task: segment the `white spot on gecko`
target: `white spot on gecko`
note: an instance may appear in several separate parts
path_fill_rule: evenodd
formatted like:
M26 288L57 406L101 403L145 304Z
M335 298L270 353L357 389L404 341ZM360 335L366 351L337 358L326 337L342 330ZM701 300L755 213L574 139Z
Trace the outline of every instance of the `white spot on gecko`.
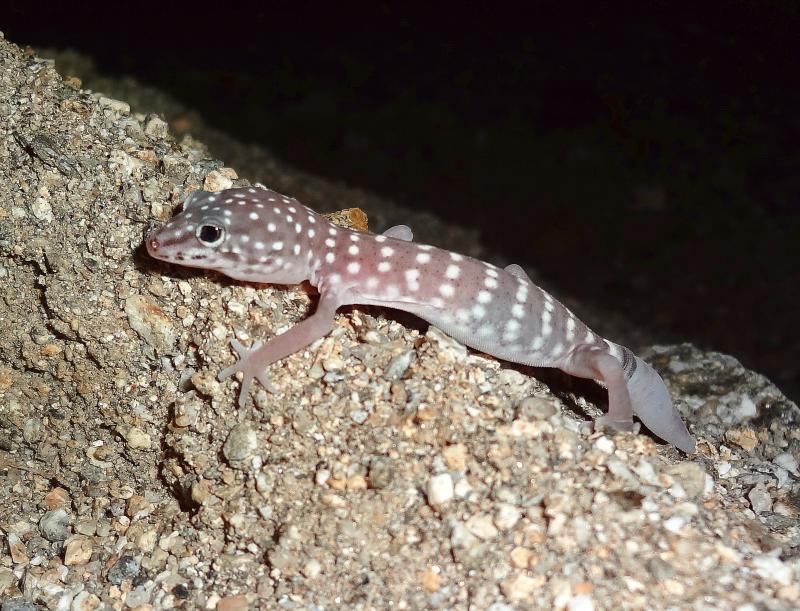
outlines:
M451 264L447 268L445 272L445 276L449 279L457 279L460 274L461 270L459 266Z
M431 258L430 254L426 253L420 253L416 255L416 262L420 264L426 264L430 262Z

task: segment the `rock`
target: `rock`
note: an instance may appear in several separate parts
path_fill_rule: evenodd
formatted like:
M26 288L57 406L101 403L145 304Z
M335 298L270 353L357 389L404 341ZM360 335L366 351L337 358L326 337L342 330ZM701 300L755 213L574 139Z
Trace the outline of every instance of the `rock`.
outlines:
M39 521L39 529L43 536L49 541L53 542L66 540L71 533L70 530L71 518L65 509L59 508L45 513Z
M64 565L69 566L82 565L87 563L91 557L93 550L93 543L90 537L79 535L75 535L67 540L64 551Z
M234 426L231 430L222 448L223 454L229 462L236 462L244 460L249 457L256 451L258 442L256 430L250 422L243 422Z
M770 494L762 483L758 483L748 494L752 509L755 513L760 514L772 510L773 500Z
M429 479L426 491L428 500L431 505L437 506L449 502L454 496L454 485L452 477L449 473L444 473L432 477Z
M125 580L132 580L138 575L140 568L140 562L134 557L129 555L121 556L108 572L107 578L109 582L119 586Z

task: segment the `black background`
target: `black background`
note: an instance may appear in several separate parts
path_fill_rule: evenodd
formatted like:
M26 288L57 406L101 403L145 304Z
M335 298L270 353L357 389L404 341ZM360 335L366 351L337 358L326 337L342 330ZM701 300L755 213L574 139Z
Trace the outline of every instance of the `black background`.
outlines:
M277 3L11 5L0 12L0 30L15 44L76 49L93 57L104 74L133 77L166 91L200 111L206 121L246 142L260 143L296 167L370 190L411 207L429 209L452 223L479 227L486 246L534 269L558 292L620 313L661 341L686 341L730 353L772 379L796 401L800 396L800 254L800 2L754 1L686 4L670 2L616 3L374 3L357 5Z

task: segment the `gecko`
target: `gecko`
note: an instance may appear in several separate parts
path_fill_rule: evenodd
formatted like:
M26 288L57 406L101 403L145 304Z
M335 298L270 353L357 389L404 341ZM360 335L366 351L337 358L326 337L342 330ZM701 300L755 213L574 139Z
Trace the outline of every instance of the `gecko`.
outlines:
M608 413L595 420L595 426L637 432L634 415L654 434L687 453L693 453L696 444L673 404L663 380L653 368L627 348L600 337L546 291L534 284L519 265L513 264L504 268L430 245L414 242L411 228L401 224L378 234L342 228L292 198L260 185L212 192L196 190L185 199L182 210L146 239L146 249L153 258L171 263L216 271L240 281L286 285L307 281L320 292L316 312L267 342L256 341L249 348L234 339L230 342L238 361L218 373L220 382L241 371L238 406L243 406L254 379L272 393L277 393L266 368L330 333L338 307L359 304L382 306L410 312L470 347L503 360L530 366L557 368L570 375L599 381L608 391Z

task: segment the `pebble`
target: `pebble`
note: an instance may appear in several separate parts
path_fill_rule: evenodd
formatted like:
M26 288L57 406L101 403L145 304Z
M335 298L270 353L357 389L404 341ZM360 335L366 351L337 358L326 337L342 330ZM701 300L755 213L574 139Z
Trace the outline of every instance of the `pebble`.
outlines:
M764 513L772 510L773 500L770 494L762 483L758 483L747 495L752 507L753 511L758 514Z
M124 425L118 425L115 430L123 437L123 439L127 442L128 446L135 449L148 450L152 447L152 441L150 435L146 433L137 427Z
M454 485L452 477L449 473L444 473L432 477L429 479L426 490L428 500L430 504L435 506L444 504L451 500L454 496Z
M250 422L243 422L234 426L231 430L222 448L223 454L229 462L235 462L242 461L250 457L256 451L258 442L256 430Z
M800 472L798 469L798 461L791 453L785 452L774 457L773 462L780 467L787 470L796 476L800 476Z
M466 465L467 453L465 444L458 443L446 447L442 452L443 457L449 470L462 472L466 470Z
M531 419L544 420L548 419L556 414L558 410L552 401L539 397L530 396L520 401L518 408L519 410L519 417L525 419Z
M778 583L782 585L787 586L792 583L792 568L775 556L766 554L753 557L751 563L757 574L764 579Z
M386 457L379 456L373 457L370 461L368 475L369 487L375 489L387 488L393 479L394 471L392 460Z
M39 607L35 604L20 597L5 600L0 607L0 611L38 611Z
M120 585L124 580L133 580L139 572L140 568L140 563L134 556L126 555L119 558L109 571L107 576L108 581L116 585Z
M594 607L592 597L583 593L572 597L567 604L567 611L593 611Z
M93 549L92 538L80 535L75 535L66 541L64 555L64 564L67 566L82 565L87 563L91 557Z
M314 559L310 559L303 565L302 572L304 576L310 579L314 579L318 577L322 571L322 565L318 560Z
M521 510L515 506L507 503L500 503L494 517L494 522L498 529L503 530L507 530L513 528L519 520L521 516Z
M45 513L39 521L39 529L43 536L49 541L54 542L66 540L71 535L70 528L71 518L65 509L59 508Z
M408 369L416 355L416 354L413 350L409 349L392 358L384 370L383 376L385 379L394 380L402 378Z
M17 564L27 564L30 560L27 553L27 549L25 545L17 534L13 532L9 532L7 535L7 541L12 561Z
M351 412L350 417L353 422L359 425L365 423L369 415L367 411L359 409Z
M677 533L685 526L686 522L685 518L678 516L673 516L663 522L664 528L670 532Z
M538 577L534 578L523 574L519 574L508 578L500 584L500 588L503 594L512 602L521 601L531 599L534 592L543 585L543 577Z
M486 540L495 538L498 534L498 530L495 526L490 516L483 514L478 514L469 518L466 525L470 532L481 539Z
M606 436L602 436L596 440L594 444L595 448L599 451L609 455L613 453L615 449L615 445L612 439Z

